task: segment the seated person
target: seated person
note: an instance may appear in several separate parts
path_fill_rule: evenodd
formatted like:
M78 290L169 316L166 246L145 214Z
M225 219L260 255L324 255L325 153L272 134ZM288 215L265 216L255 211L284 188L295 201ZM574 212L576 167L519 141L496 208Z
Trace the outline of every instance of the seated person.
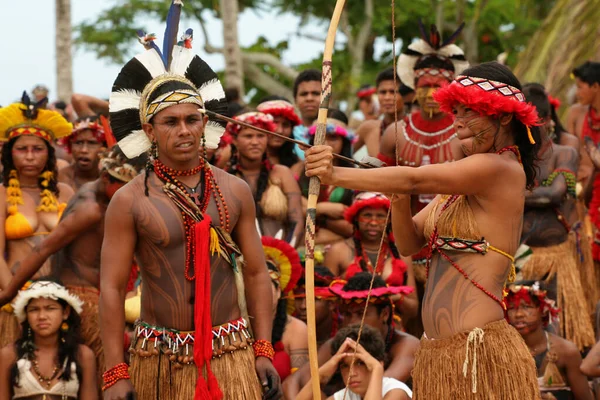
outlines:
M407 285L412 287L415 291L407 296L395 296L391 299L395 301L396 313L406 318L416 317L418 310L418 300L416 290L416 285L410 257L401 257L395 244L391 229L391 221L386 221L391 201L385 196L379 193L369 192L362 192L356 196L352 205L346 211L344 216L347 221L352 224L354 231L353 237L333 244L326 254L324 264L336 275L348 279L360 272L367 272L371 273L375 270L377 274L383 277L388 285L397 286ZM379 252L383 234L385 239Z
M589 400L593 399L586 377L580 372L581 356L578 349L573 343L545 330L552 318L557 318L558 310L553 301L548 298L545 290L540 289L540 282L524 281L510 286L506 299L507 309L506 313L508 322L521 334L535 360L538 373L538 381L543 399L570 400Z
M414 362L414 356L419 345L419 339L395 329L394 318L394 306L390 296L401 293L408 294L413 288L401 287L388 287L381 276L375 276L369 304L367 308L364 324L376 329L384 339L386 353L390 358L389 365L385 368L384 375L404 382L409 381ZM330 290L337 294L340 313L342 317L342 327L361 322L365 305L365 298L370 286L372 275L364 272L355 275L346 282L340 281L331 285ZM295 399L300 390L310 378L309 365L305 365L297 372L284 381L284 393L287 399ZM332 347L333 340L329 339L319 349L318 357L319 365L324 365L335 353ZM330 395L344 387L343 382L332 380L324 392Z
M315 275L314 279L315 289L315 307L317 343L319 346L328 340L334 337L338 330L340 319L335 300L336 296L329 291L329 286L335 278L329 269L323 266L317 265L315 268ZM307 319L304 270L302 270L301 276L297 283L288 297L293 298L294 302L294 316L302 321L306 323Z
M336 354L319 369L319 376L321 384L326 384L336 372L340 373L344 381L348 384L347 388L342 389L330 396L327 400L340 400L344 399L353 400L367 399L372 400L407 400L412 398L412 391L403 383L393 378L383 376L384 372L385 346L380 333L366 324L362 330L360 344L356 342L359 333L360 325L353 325L340 330L333 340L332 349ZM295 399L300 400L312 398L312 388L310 380Z
M296 250L284 241L268 237L262 237L262 243L268 270L272 282L273 308L273 323L271 339L275 352L273 363L282 381L297 370L308 361L308 336L306 323L288 314L287 310L288 302L286 297L296 284L302 273L302 267Z

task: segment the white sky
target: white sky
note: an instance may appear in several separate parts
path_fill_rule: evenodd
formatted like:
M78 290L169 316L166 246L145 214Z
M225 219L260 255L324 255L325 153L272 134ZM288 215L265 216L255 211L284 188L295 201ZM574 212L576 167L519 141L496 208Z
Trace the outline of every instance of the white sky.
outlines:
M53 0L0 0L0 13L3 17L0 23L0 94L0 105L6 105L19 99L23 90L29 91L37 84L43 84L50 88L50 101L55 100L56 91L54 30L55 26L55 8ZM289 49L283 55L283 62L290 65L301 63L310 60L322 51L324 43L296 36L299 19L291 14L279 15L272 13L263 13L259 16L253 11L248 11L240 15L238 28L240 44L246 46L252 45L261 34L273 44L285 39L290 41ZM104 98L109 96L112 84L121 67L104 60L98 60L94 54L77 47L73 53L73 69L74 91ZM72 22L73 26L87 20L93 20L98 13L116 3L119 0L72 0ZM216 70L222 70L224 65L222 56L218 54L207 55L203 51L204 38L197 22L185 20L180 24L180 32L190 27L194 29L195 35L194 49ZM212 46L222 47L222 25L219 19L211 18L207 10L208 30ZM164 23L157 21L142 21L148 30L157 34L161 43L164 30ZM325 38L327 25L312 23L302 30ZM141 51L142 47L134 41L132 52ZM391 44L377 44L378 53ZM344 37L338 33L338 43Z

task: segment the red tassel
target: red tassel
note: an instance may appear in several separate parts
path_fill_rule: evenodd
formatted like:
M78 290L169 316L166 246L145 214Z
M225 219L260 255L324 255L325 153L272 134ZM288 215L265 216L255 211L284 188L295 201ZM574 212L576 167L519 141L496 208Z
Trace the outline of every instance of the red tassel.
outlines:
M210 255L209 250L211 217L205 213L203 220L195 224L194 239L195 295L195 308L194 313L195 327L194 360L198 370L198 376L194 400L220 400L223 396L216 379L210 368L210 362L212 355L212 331L211 308ZM207 380L204 379L203 372L205 364Z

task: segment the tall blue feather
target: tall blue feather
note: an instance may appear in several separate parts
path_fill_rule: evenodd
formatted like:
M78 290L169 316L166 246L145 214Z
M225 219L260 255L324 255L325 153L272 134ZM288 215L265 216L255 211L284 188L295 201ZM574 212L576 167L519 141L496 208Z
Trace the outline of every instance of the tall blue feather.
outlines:
M164 38L162 56L163 62L167 71L169 70L169 66L172 58L172 52L177 40L178 28L181 12L181 8L183 4L181 0L173 0L168 14Z

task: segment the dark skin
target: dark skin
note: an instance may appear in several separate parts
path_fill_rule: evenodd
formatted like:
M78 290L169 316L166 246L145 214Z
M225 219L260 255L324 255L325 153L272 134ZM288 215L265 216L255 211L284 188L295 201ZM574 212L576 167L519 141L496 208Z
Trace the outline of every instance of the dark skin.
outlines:
M445 79L437 77L423 76L416 82L417 90L415 95L420 106L420 110L412 112L415 113L420 113L423 119L434 121L444 118L445 114L440 111L432 96L434 90L448 83ZM380 148L380 153L390 159L396 159L396 154L400 154L407 142L404 136L402 125L398 122L387 127L381 139ZM460 149L459 141L455 139L450 144L454 161L463 158L464 156ZM421 157L417 154L415 159L409 160L404 160L405 163L413 163L417 166L421 165ZM444 160L441 162L448 161L452 160Z
M59 181L69 185L76 191L84 184L96 180L99 176L99 170L98 166L99 160L99 156L103 148L104 143L98 141L91 130L84 130L77 133L76 136L70 139L71 152L73 160L73 163L59 170Z
M463 151L474 152L463 159L452 163L431 165L417 168L405 167L393 167L367 170L333 167L331 151L327 146L314 147L306 152L307 176L318 176L324 184L331 184L363 191L376 191L396 194L392 203L392 226L397 245L401 254L406 255L416 254L430 239L424 235L424 221L439 198L434 201L412 218L409 195L433 193L465 195L481 235L496 247L510 254L516 251L521 236L526 180L525 172L514 154L507 152L500 155L496 154L497 150L515 144L511 128L512 114L505 114L496 119L477 114L472 110L460 104L455 107L455 127ZM422 313L425 332L429 338L444 338L503 319L504 314L500 305L466 279L446 260L435 253L432 258ZM502 290L510 268L510 260L502 255L491 251L484 255L448 252L452 260L472 278L498 298L502 298ZM474 118L479 119L468 124Z
M393 378L406 382L410 377L414 362L414 356L419 346L419 340L411 335L395 330L392 337L392 342L389 354L391 361L388 367L384 372L384 376ZM308 364L286 379L284 383L284 391L286 399L294 399L295 397L310 379L310 371ZM387 337L389 326L387 323L390 311L389 307L379 312L375 306L369 305L367 309L367 313L364 323L380 331L383 338ZM340 306L340 311L344 317L342 327L354 324L360 324L364 309L364 305L358 305L354 304L350 306L344 305ZM334 356L330 347L333 339L329 339L319 348L318 357L318 364L321 366Z
M151 324L181 330L194 330L194 282L187 281L184 275L185 253L185 236L180 211L162 190L163 183L152 173L148 181L149 197L144 196L144 176L138 176L114 196L107 210L105 233L101 259L101 287L100 308L101 330L107 369L123 361L124 302L131 261L135 255L144 283L141 302L141 319ZM256 338L270 341L272 322L272 301L263 295L270 292L271 283L267 270L260 240L255 227L255 212L251 191L243 181L219 169L212 167L215 178L228 205L232 237L240 247L245 259L244 278L248 311L253 323L253 331ZM182 104L165 109L156 115L151 124L142 125L151 141L156 139L160 160L168 167L180 170L189 170L199 165L200 159L199 149L207 118L198 113L196 105ZM218 325L241 316L237 301L237 291L231 266L224 260L214 256L211 260L211 313L213 325ZM259 356L256 360L256 371L262 384L270 385L266 398L279 398L281 392L279 378L270 360ZM133 390L130 380L122 380L103 393L106 400L125 399ZM188 187L199 188L200 174L178 177ZM215 226L219 224L219 213L212 197L207 210Z
M110 198L125 183L119 182L111 182L108 173L104 172L99 179L94 182L85 185L70 201L59 224L20 264L13 278L0 294L0 306L11 300L26 281L30 279L43 265L50 256L58 252L59 270L55 271L65 285L99 287L100 279L100 252L102 245L104 229L104 217Z
M400 118L403 114L404 103L402 97L397 90L394 90L394 80L380 81L377 89L377 93L383 116L383 125L384 129L396 120L396 115ZM379 148L381 133L382 121L377 120L368 120L363 122L356 131L358 139L354 145L355 150L360 149L363 145L367 145L367 151L369 156L376 157L379 152Z
M338 316L335 314L336 306L334 301L315 298L315 308L316 330L317 343L319 346L331 338L334 319ZM299 296L294 298L295 316L302 321L306 323L307 319L306 298L303 296Z
M556 210L558 209L569 225L573 225L577 219L575 199L567 197L567 183L563 175L558 175L550 186L543 186L539 185L526 194L522 242L535 247L546 247L562 243L566 240L569 233L559 219ZM554 144L549 137L545 137L539 155L537 182L543 182L554 171L558 169L566 169L576 174L579 162L578 151L570 147Z
M556 364L568 387L570 387L575 400L592 400L593 398L588 385L587 379L580 370L580 365L582 365L581 354L574 344L552 333L547 333L551 342L551 350L556 353L558 358ZM507 312L509 323L514 326L521 335L533 355L537 355L542 353L547 350L548 345L542 322L543 315L539 308L539 304L535 304L533 301L529 302L521 301L518 305L509 302ZM546 355L538 372L538 376L543 376L548 360Z
M28 323L33 334L33 340L36 347L35 354L41 375L50 377L57 365L60 339L59 327L68 317L71 311L69 307L64 308L61 304L54 300L42 298L30 300L26 310ZM82 374L76 399L85 400L94 400L98 399L96 377L96 362L93 352L86 346L80 345L77 352L77 361L81 369ZM0 349L0 398L5 399L12 398L13 390L10 378L11 367L17 362L17 354L15 350L15 346L12 344ZM27 399L34 400L62 400L62 395L39 395L35 396L28 396ZM60 377L56 376L50 383L51 388L58 384ZM38 374L32 366L30 371L35 378Z
M300 243L302 234L304 230L300 188L291 171L288 167L281 165L274 165L269 174L269 181L274 182L280 182L280 186L288 201L288 216L285 224L270 218L261 218L262 235L274 237L281 230L288 230L293 225L290 242L295 247ZM243 128L234 140L239 156L239 168L242 173L242 176L251 189L254 196L256 192L262 164L262 157L267 148L268 138L265 134L252 129ZM284 240L288 236L285 231Z
M367 207L360 211L357 216L359 220L358 225L361 236L361 243L372 265L376 265L384 226L377 221L386 221L387 210ZM354 261L356 252L353 239L348 239L333 244L325 255L324 264L336 276L345 277L346 270ZM416 290L416 285L412 267L412 261L410 257L402 257L407 266L407 279L405 285L413 287L415 291L407 296L399 295L392 300L396 301L401 299L400 308L395 310L404 317L408 318L416 316L418 311L418 300ZM388 278L392 273L392 258L389 254L383 268L381 275L384 280Z

